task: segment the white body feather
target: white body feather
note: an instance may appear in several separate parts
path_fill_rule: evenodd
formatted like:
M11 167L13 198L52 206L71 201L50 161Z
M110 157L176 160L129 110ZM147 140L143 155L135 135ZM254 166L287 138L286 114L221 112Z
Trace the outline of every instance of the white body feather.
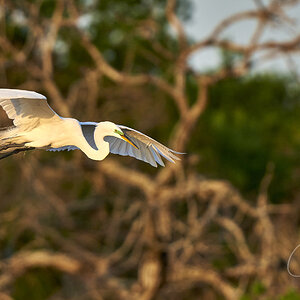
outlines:
M96 160L103 160L110 152L115 154L131 156L149 163L154 166L160 165L164 165L160 155L173 162L178 158L173 153L179 154L140 132L125 126L115 124L111 122L102 122L98 123L90 122L80 122L75 119L61 117L48 105L46 97L36 92L10 89L0 89L0 104L7 114L10 119L13 119L14 127L8 129L4 131L0 131L0 153L4 150L4 157L23 150L37 148L55 151L80 149L90 158Z

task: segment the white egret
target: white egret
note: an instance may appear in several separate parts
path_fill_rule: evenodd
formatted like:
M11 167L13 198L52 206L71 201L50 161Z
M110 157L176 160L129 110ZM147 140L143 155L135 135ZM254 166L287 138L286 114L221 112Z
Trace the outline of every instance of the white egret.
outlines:
M115 124L108 121L98 123L94 122L81 122L72 118L64 118L60 116L48 105L46 97L38 93L31 91L12 89L0 89L0 104L5 111L9 118L13 120L13 126L0 130L0 159L19 152L34 149L45 149L51 151L71 150L80 149L91 159L101 161L110 153L118 154L123 156L128 155L144 161L156 167L157 163L164 166L161 156L172 162L180 159L173 154L182 154L170 149L140 132L125 126Z

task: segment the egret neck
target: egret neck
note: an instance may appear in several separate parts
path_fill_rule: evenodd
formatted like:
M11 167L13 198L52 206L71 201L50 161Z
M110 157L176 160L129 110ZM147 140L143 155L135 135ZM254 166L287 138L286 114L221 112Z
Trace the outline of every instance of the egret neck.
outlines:
M104 140L104 137L108 135L109 133L106 129L103 123L105 123L106 122L101 122L97 124L94 132L94 136L95 144L98 149L97 150L92 147L86 142L85 141L85 145L84 149L82 148L83 152L91 159L96 160L103 160L109 153L109 143Z

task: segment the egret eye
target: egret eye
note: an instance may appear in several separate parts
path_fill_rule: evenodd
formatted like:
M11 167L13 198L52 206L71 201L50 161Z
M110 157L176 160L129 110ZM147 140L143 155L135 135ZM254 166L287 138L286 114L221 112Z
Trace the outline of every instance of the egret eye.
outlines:
M123 132L122 132L119 130L115 129L114 132L122 136L124 135Z

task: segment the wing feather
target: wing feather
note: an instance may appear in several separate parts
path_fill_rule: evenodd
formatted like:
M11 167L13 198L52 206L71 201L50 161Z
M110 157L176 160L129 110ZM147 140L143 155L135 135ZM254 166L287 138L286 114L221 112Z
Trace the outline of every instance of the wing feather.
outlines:
M78 147L71 145L67 146L65 146L57 148L51 148L46 150L49 151L54 151L52 152L57 151L63 151L67 150L68 151L80 149Z
M12 89L0 89L0 104L5 111L8 117L13 120L14 125L18 127L22 127L28 129L34 128L36 126L41 122L48 121L60 118L52 109L48 104L46 97L38 93L31 91Z
M118 154L123 156L127 155L146 162L150 164L155 167L157 167L157 163L162 166L164 166L164 163L161 157L162 156L166 159L174 163L176 159L177 160L181 160L174 154L184 154L170 149L153 139L138 131L125 126L119 125L120 128L123 132L139 149L137 149L125 141L116 137L112 136L107 136L103 139L110 143L110 152L114 154Z
M98 150L98 149L95 142L94 134L97 124L98 123L92 122L80 122L80 126L81 126L82 133L84 137L88 143L94 150Z
M153 155L155 159L155 161L157 161L161 166L165 166L165 165L159 154L159 152L158 154L152 146L151 148L150 148Z

